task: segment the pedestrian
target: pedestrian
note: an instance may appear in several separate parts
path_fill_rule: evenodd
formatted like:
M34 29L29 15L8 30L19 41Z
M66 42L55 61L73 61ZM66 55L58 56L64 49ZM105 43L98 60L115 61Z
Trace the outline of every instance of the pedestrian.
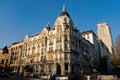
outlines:
M85 80L86 74L84 74L84 73L81 69L80 74L80 80Z

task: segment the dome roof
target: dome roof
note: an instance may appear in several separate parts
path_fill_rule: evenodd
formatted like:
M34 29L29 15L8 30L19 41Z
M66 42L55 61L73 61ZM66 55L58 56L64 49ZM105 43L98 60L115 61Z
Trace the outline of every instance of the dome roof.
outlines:
M65 5L63 5L63 9L61 13L60 12L60 16L65 16L65 15L69 17L70 17L70 16L66 10Z
M60 13L60 16L65 16L65 15L69 17L71 16L67 13L69 12L63 11Z

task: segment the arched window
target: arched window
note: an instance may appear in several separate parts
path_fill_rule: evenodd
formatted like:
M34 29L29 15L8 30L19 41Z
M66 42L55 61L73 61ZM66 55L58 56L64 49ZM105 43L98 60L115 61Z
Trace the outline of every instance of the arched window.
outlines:
M1 64L4 64L4 58L1 62Z

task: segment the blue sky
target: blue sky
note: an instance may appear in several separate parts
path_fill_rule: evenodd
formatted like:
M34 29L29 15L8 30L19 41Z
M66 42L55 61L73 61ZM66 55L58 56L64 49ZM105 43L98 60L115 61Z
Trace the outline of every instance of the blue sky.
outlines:
M14 42L22 40L26 34L31 35L41 32L41 30L45 27L49 20L51 27L55 26L54 25L54 23L57 18L61 12L62 10L63 4L65 4L68 12L70 15L74 23L80 31L92 30L96 33L97 28L97 24L104 21L108 23L110 25L112 33L113 39L114 40L117 35L120 34L119 29L120 31L120 0L0 0L0 48L4 47L5 45L9 45L13 43Z

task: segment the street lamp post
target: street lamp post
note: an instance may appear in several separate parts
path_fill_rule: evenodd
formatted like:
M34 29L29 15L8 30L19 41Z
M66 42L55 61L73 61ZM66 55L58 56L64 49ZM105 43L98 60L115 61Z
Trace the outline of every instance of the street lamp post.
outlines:
M91 56L91 59L92 71L94 75L94 63L95 57L93 56Z

